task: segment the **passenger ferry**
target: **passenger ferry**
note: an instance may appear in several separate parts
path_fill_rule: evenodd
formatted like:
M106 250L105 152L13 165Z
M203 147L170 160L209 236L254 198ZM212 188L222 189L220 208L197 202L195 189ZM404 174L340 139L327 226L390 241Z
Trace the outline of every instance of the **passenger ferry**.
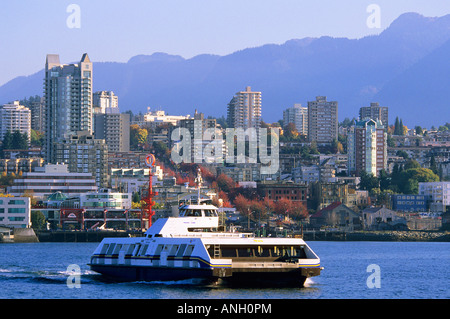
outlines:
M215 283L222 281L226 283L242 285L249 284L268 284L302 286L307 278L319 275L322 269L319 258L302 238L284 238L256 237L251 233L218 231L219 225L218 209L213 205L199 202L195 204L187 204L179 207L179 217L159 218L145 233L145 237L123 238L105 238L94 251L89 264L92 270L118 281L175 281L189 279L201 279Z

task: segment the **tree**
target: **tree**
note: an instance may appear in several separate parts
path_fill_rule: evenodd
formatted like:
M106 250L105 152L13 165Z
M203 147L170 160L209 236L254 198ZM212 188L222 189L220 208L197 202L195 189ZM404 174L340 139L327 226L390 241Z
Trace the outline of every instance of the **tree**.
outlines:
M423 130L421 126L417 126L416 125L415 130L416 135L423 135Z
M437 175L439 175L439 169L436 161L434 155L432 155L430 159L430 168L433 172L434 173Z
M28 136L26 133L22 133L18 130L15 130L13 134L12 135L12 148L15 149L27 149L28 147Z
M301 202L292 202L291 209L289 213L289 215L295 219L302 219L307 217L308 215L308 211L304 204Z
M404 170L406 170L414 168L419 168L421 167L419 163L415 160L411 159L406 162L404 166Z
M290 122L291 123L288 123L284 129L283 134L283 136L287 138L289 140L294 140L298 137L299 133L294 123Z
M398 116L397 116L395 121L394 128L394 133L392 134L397 135L401 135L400 132L401 132L400 129L400 124Z
M132 202L135 203L140 203L141 199L141 197L139 193L140 192L133 192L132 197Z
M277 214L286 216L292 208L292 202L289 200L285 198L281 198L275 202L275 211Z
M408 153L407 152L403 150L399 150L398 152L397 150L396 156L403 157L404 159L408 159L409 157Z
M136 137L138 145L139 146L143 148L143 147L147 142L148 135L148 131L145 129L139 129L139 131L137 133Z
M2 143L2 148L3 150L8 149L12 149L13 141L11 132L8 130L5 134Z
M391 177L389 177L389 175L386 171L385 169L381 169L379 175L379 183L380 189L381 191L385 191L388 190L391 184Z
M231 192L234 187L235 187L235 183L232 178L231 178L223 173L217 177L216 181L219 188L221 190L227 193Z
M247 199L243 195L239 194L235 199L234 202L235 208L242 214L247 217L248 223L248 228L250 228L250 220L252 212L252 201Z
M435 182L439 181L439 176L435 174L432 170L424 168L419 167L410 168L406 169L399 173L397 184L401 193L406 194L418 194L418 182Z
M400 134L398 135L403 135L401 136L405 135L405 128L403 124L402 119L400 119L399 130ZM407 131L407 128L406 129Z
M31 214L31 227L36 230L44 229L46 225L46 222L44 214L40 211L32 211Z
M258 226L259 226L261 219L265 216L266 212L265 208L262 202L261 202L257 200L252 200L250 206L250 207L252 214L254 217L258 222Z
M42 132L31 129L30 139L30 143L32 146L41 147L44 143L44 133Z
M359 188L363 190L367 190L370 191L374 188L379 188L379 182L378 178L373 175L372 173L367 173L366 171L362 171L360 175L360 181Z
M139 125L135 124L132 124L130 127L130 149L134 150L138 150L139 146L138 135L140 129Z
M331 149L332 149L331 152L335 154L338 153L342 154L343 152L344 154L344 149L342 143L337 140L338 139L333 139Z

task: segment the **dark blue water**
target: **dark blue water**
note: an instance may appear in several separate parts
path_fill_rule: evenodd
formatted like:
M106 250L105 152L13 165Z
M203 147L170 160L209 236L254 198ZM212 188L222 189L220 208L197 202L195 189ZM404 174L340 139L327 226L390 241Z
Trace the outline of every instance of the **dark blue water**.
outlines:
M98 243L45 243L23 244L0 244L0 299L44 299L78 299L82 298L121 299L209 299L326 299L450 299L450 243L408 242L309 242L310 247L320 256L323 269L322 275L307 281L307 286L303 288L254 288L250 289L205 285L190 281L174 282L152 282L113 283L102 280L102 276L90 271L87 262ZM74 264L80 266L80 288L69 288L66 281L73 272L68 267ZM380 271L375 273L367 270L369 265L376 265ZM374 283L379 283L379 288L374 287ZM73 284L77 281L69 280Z

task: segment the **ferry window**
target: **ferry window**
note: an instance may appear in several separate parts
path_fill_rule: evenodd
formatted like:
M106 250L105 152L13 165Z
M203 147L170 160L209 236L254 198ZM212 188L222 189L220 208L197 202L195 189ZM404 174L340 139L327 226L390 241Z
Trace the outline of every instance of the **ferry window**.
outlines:
M126 255L131 255L135 247L134 243L133 245L130 245L126 253Z
M105 254L107 251L109 247L109 244L104 244L102 247L100 254Z
M181 257L183 254L185 250L187 245L185 244L181 244L179 249L176 255L177 257Z
M221 247L221 256L224 257L237 257L237 253L236 248L230 247Z
M174 256L176 253L179 247L179 245L173 245L171 249L169 254L170 256Z
M194 249L194 245L188 245L186 250L184 254L186 256L190 256L192 253Z
M286 256L291 256L292 250L291 252L292 248L292 245L291 247L287 246L288 247L284 246L280 246L282 247L279 247L279 252L280 250L279 256L285 257Z
M147 250L149 245L147 244L143 246L139 253L139 255L143 256L143 254L144 256Z
M272 257L276 257L280 256L280 251L279 247L275 246L271 249L271 253Z
M205 211L205 216L208 217L217 217L217 214L215 210L205 210L204 213Z
M296 256L300 258L307 258L306 253L304 246L299 246L301 247L297 247L297 249Z
M158 245L156 249L155 254L156 255L158 256L160 254L164 247L164 245Z
M257 255L257 257L270 257L270 248L262 246L258 246Z
M138 252L140 249L141 245L139 243L138 245L137 243L136 248L133 253L134 256L137 256Z
M183 217L185 214L185 210L183 209L179 211L179 216Z
M252 251L252 249L250 248L240 248L236 249L238 250L238 257L251 257L253 256Z
M109 255L111 255L114 249L116 244L111 244L109 248L110 249L108 249L106 254Z
M201 217L202 215L201 210L194 210L193 213L194 215L192 216Z
M119 243L118 246L117 244L113 252L113 255L118 254L122 247L121 243L120 245Z

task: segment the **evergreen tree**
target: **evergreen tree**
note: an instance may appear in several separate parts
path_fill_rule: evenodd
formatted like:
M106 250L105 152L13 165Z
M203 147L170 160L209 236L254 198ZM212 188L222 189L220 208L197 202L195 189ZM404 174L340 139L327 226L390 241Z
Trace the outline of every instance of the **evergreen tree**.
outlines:
M404 128L403 124L402 119L400 119L399 128L399 134L397 135L404 135Z
M439 175L439 171L437 163L434 156L435 155L431 156L430 163L430 168L433 172L434 173L437 175Z
M18 130L16 130L12 135L12 143L11 147L14 149L27 149L28 147L28 137L26 133L22 133Z
M2 142L2 148L3 150L7 149L11 149L13 144L13 138L11 132L8 130L5 134L5 135Z
M400 135L400 125L398 116L397 116L395 121L394 128L394 135Z

